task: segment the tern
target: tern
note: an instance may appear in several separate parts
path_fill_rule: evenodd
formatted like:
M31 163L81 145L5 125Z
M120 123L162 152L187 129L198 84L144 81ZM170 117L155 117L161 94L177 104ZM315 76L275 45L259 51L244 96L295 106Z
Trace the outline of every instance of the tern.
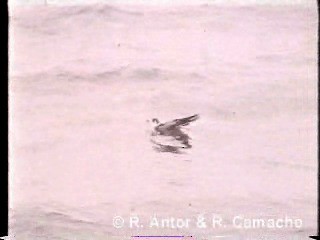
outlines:
M191 139L188 134L184 133L180 128L188 125L199 118L199 114L196 114L185 118L177 119L163 123L159 123L161 122L156 118L152 118L152 122L156 124L154 128L153 136L158 135L166 136L170 136L182 142L187 148L191 148L191 146L189 143L189 139Z

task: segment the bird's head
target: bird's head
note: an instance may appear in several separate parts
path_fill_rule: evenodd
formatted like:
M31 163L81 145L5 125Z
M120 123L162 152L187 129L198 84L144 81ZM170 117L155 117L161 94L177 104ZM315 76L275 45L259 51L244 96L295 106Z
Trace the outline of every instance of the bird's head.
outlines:
M153 118L152 121L154 123L159 124L160 122L157 118Z

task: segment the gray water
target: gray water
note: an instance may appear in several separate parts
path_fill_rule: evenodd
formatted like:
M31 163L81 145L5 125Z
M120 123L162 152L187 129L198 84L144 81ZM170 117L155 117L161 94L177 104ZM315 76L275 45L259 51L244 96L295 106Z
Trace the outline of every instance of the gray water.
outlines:
M317 71L316 63L317 19L316 9L290 6L270 7L227 7L210 5L161 7L154 6L96 5L81 6L21 6L12 9L10 37L10 232L17 239L106 239L119 237L126 239L133 235L192 235L200 239L209 239L221 234L226 239L259 239L263 236L273 239L299 239L316 233L317 177L316 137ZM162 122L198 113L201 117L185 130L192 139L192 148L183 150L182 154L155 151L150 140L151 127L148 121L156 117ZM122 216L128 222L129 216L136 215L145 223L154 213L158 216L180 218L195 218L200 213L209 218L213 214L221 215L227 224L226 228L199 229L193 225L185 229L130 229L127 225L119 230L112 225L114 216ZM233 217L238 215L247 217L278 218L286 216L302 219L304 225L298 229L238 229L231 225Z

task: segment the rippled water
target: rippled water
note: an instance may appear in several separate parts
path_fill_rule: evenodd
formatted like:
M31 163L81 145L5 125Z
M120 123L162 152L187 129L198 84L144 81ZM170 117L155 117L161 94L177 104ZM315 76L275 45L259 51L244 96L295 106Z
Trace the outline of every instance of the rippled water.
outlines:
M16 7L11 16L10 121L10 232L19 239L107 239L115 236L185 234L204 239L217 235L230 236L226 239L257 239L262 235L280 239L284 236L308 236L316 233L316 189L317 170L316 147L316 106L317 92L316 43L317 16L315 8L281 7L241 7L195 6L165 7L89 5L85 6L60 6ZM229 227L216 229L201 229L194 227L186 229L117 229L112 226L113 217L137 215L144 221L154 214L170 217L194 217L198 215L221 214ZM200 114L201 118L185 130L192 139L192 148L183 150L183 154L174 154L170 151L156 151L150 140L151 127L149 123L152 118L159 118L161 122L195 114ZM303 219L303 227L299 229L262 229L240 230L230 225L235 214L250 217L278 217L288 216Z

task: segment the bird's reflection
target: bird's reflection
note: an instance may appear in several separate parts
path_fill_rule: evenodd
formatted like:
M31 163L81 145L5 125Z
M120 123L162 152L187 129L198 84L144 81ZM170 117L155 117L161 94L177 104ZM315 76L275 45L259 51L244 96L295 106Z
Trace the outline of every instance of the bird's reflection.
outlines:
M192 148L192 145L190 143L191 137L186 133L182 129L183 126L187 126L190 123L198 119L200 115L194 115L189 117L178 119L164 123L160 123L158 119L153 119L152 122L156 124L151 134L151 139L150 139L153 144L153 150L160 152L168 152L176 154L181 154L185 152L183 150ZM167 139L167 141L164 143L163 139ZM169 142L168 139L169 137Z
M151 142L154 144L153 149L158 152L168 152L176 154L182 154L185 153L181 150L190 148L193 146L190 144L186 144L183 146L175 146L166 144L162 144L151 139Z

